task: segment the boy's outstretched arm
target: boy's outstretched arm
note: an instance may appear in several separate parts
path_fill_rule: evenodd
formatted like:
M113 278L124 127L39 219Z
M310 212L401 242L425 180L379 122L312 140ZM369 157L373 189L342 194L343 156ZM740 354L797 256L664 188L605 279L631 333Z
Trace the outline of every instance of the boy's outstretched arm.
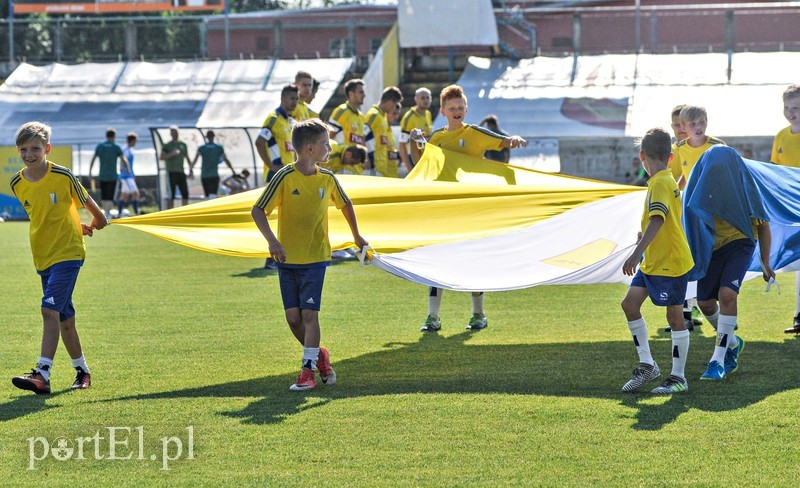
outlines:
M523 138L519 136L510 136L504 138L501 144L502 147L511 149L519 147L527 147L527 141Z
M354 239L354 243L358 248L360 250L367 246L368 242L360 235L352 202L348 202L341 210L351 230Z
M771 267L769 261L771 242L771 230L768 222L764 221L758 225L758 238L760 254L760 258L762 265L762 276L765 281L769 281L770 278L774 279L776 275L774 271Z
M93 236L93 231L102 229L108 225L108 221L103 211L99 208L94 200L89 195L84 205L87 210L92 214L93 218L92 223L88 226L84 224L81 224L83 235Z
M286 253L284 248L275 235L270 226L265 211L254 205L251 211L251 215L256 225L268 243L269 252L274 261L282 263L286 261Z
M629 258L625 262L623 266L623 273L628 276L634 275L637 266L645 249L649 246L664 223L664 218L659 215L652 216L645 231L642 235L636 247Z

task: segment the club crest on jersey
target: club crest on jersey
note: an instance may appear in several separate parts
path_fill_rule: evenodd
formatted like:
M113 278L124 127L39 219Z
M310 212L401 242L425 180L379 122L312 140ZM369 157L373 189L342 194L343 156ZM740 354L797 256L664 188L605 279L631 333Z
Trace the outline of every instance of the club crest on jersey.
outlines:
M57 203L57 198L56 193L50 193L50 198L52 203L55 204Z
M324 188L319 188L319 195L320 199L323 199L324 197Z
M462 138L463 139L459 139L459 147L462 147L463 148L465 144L465 140Z

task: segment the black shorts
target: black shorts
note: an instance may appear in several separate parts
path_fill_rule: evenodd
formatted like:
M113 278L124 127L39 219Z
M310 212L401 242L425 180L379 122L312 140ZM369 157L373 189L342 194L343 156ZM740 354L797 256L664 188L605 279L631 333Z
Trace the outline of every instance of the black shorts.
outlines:
M114 200L114 196L117 184L117 180L113 180L107 181L100 180L101 200Z
M176 188L180 190L182 199L188 200L189 196L186 175L182 172L169 172L168 175L169 175L170 197L172 200L176 199Z
M208 197L212 194L217 194L219 187L220 179L217 175L217 177L202 177L201 180L204 192L206 197Z

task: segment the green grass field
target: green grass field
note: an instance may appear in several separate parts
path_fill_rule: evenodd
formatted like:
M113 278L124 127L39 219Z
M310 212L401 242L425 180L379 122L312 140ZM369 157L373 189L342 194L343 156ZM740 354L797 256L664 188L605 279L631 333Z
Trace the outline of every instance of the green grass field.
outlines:
M57 351L50 396L37 396L12 387L10 377L29 371L38 355L41 335L40 284L30 257L26 223L0 223L0 267L3 271L0 340L0 477L2 486L437 486L586 485L797 486L799 482L800 387L797 364L800 342L783 334L794 308L794 276L780 275L783 294L765 293L763 283L747 282L740 303L740 334L748 341L738 371L719 384L698 381L713 347L712 328L707 324L693 333L687 368L690 392L672 398L619 392L638 360L618 304L626 291L622 285L544 287L486 295L490 328L474 333L463 330L471 308L468 294L446 292L442 307L443 330L438 335L418 333L427 305L426 288L352 262L332 266L327 273L322 316L323 344L330 348L339 383L304 394L287 390L299 371L300 348L285 325L275 272L261 270L262 260L216 256L184 248L129 229L112 226L87 239L88 256L74 296L78 325L93 378L91 390L69 392L74 374L63 346ZM646 305L653 354L667 375L670 368L670 344L661 309ZM114 459L109 459L111 432L115 434Z

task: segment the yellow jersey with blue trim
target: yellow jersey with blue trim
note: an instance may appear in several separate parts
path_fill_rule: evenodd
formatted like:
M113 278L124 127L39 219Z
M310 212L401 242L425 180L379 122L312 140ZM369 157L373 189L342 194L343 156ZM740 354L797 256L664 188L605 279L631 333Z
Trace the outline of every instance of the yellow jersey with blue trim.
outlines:
M389 177L398 177L398 169L399 155L396 150L394 137L385 114L378 105L373 105L367 113L365 117L366 121L364 130L368 155L374 167L381 175Z
M793 167L800 167L800 133L795 134L791 132L790 126L781 130L776 136L774 140L771 156L771 162L781 165Z
M675 175L680 170L680 175L683 175L685 181L688 181L689 175L691 171L699 159L706 150L715 145L727 145L723 140L707 135L705 143L697 147L690 146L687 138L675 144L673 148L673 158L670 164L670 168Z
M294 267L311 267L328 265L331 258L331 248L328 235L328 207L331 202L338 210L347 205L350 201L333 173L329 170L316 166L314 174L305 175L296 168L296 163L284 167L276 173L254 205L264 210L268 216L273 210L278 209L278 239L286 251L286 261L281 266Z
M292 129L295 124L294 119L290 116L280 107L269 113L262 126L259 136L267 141L268 154L272 164L283 165L287 165L295 162L295 153L292 143ZM265 176L269 168L265 164Z
M364 116L359 110L355 110L345 102L334 109L328 122L333 127L334 137L335 141L348 146L357 144L366 145L364 129L365 120Z
M445 127L439 129L433 132L429 138L428 143L439 147L445 149L470 155L479 158L483 158L485 151L502 149L503 136L481 127L465 123L460 128L453 130L449 130Z
M69 169L48 161L48 171L39 181L31 182L24 177L24 169L15 174L10 181L11 190L20 202L30 218L30 242L35 268L40 271L44 270L59 262L78 260L84 260L86 254L81 225L77 209L83 207L88 198L88 193Z
M412 106L402 117L400 125L401 130L400 139L400 143L408 143L410 139L410 132L414 129L420 129L426 138L430 137L432 130L432 117L430 111L425 108L424 115L420 115Z
M643 261L640 268L642 273L653 276L676 277L684 275L693 267L694 263L685 233L681 221L682 212L680 191L670 169L665 169L655 174L647 183L648 187L641 224L643 234L653 217L658 216L664 218L664 223L651 243L645 248Z
M293 119L298 122L308 120L312 117L309 109L307 104L302 100L298 100L297 104L294 110L291 115Z

